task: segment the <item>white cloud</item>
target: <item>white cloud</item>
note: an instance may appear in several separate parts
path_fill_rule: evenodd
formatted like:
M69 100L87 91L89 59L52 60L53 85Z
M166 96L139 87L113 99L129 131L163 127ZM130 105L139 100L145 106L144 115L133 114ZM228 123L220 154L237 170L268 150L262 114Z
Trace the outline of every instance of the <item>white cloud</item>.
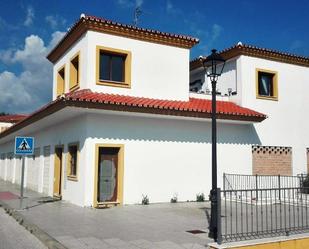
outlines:
M141 7L143 3L143 0L136 0L136 5L135 3L136 7Z
M182 14L182 11L180 9L176 8L170 0L167 0L166 5L166 11L168 14L177 15Z
M0 51L0 61L9 64L18 65L22 68L22 72L19 75L12 72L6 71L0 73L0 110L3 111L13 113L27 113L33 111L42 105L50 101L52 93L52 64L45 58L50 49L60 40L65 33L57 31L53 33L51 41L46 46L43 40L38 35L31 35L26 37L23 49L16 50L12 49L5 51Z
M63 18L57 15L50 15L45 17L45 21L49 24L52 29L55 29L66 24L66 19Z
M26 12L26 18L24 22L24 25L27 26L31 26L33 22L34 16L35 18L34 9L30 6L28 6Z
M216 24L213 24L211 34L211 38L209 38L213 41L218 40L216 39L220 36L223 29L220 25Z
M126 8L130 8L134 6L133 2L129 0L117 0L117 4L121 7Z
M141 7L144 1L142 0L135 0L135 3L134 0L117 0L117 4L121 7L126 8Z
M189 29L191 32L191 34L201 39L200 40L198 47L201 53L208 53L210 49L217 46L215 44L220 36L222 35L223 28L221 25L217 24L216 23L210 26L203 26L203 28L202 29L200 25L198 25L190 19L184 19L185 24L189 27Z

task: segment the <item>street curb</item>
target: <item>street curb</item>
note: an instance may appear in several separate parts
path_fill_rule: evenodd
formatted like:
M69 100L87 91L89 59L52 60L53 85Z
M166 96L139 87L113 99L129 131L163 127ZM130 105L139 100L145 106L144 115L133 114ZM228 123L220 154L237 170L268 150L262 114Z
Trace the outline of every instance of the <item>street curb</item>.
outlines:
M8 215L12 216L17 222L32 234L44 244L47 248L52 249L69 249L66 247L54 238L34 224L33 224L25 219L25 217L19 212L12 208L7 204L0 200L0 207L2 207Z

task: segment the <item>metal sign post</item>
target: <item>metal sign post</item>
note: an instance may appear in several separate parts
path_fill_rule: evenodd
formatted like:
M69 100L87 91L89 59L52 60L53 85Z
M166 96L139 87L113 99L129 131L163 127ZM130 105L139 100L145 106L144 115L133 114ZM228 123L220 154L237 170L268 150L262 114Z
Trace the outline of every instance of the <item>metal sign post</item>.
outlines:
M25 157L23 154L22 159L22 167L21 176L21 180L20 195L20 199L23 199L24 185L24 179L25 163Z
M32 137L15 137L15 150L14 148L15 155L19 155L22 156L22 164L21 177L20 196L20 208L22 208L22 201L24 197L24 184L25 164L25 156L27 155L31 155L33 154L34 146L34 138Z

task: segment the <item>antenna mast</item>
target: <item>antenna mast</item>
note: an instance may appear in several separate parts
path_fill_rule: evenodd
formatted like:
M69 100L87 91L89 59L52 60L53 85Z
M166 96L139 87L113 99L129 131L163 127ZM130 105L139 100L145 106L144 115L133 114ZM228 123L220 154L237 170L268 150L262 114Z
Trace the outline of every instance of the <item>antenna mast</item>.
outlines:
M137 6L134 11L134 16L133 25L136 26L138 25L139 19L139 18L143 12L140 7L141 6Z

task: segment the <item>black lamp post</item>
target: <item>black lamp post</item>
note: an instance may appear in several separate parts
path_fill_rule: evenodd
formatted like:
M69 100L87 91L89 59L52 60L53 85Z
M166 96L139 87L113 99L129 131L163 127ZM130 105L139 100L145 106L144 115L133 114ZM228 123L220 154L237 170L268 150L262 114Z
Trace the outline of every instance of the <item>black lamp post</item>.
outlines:
M216 86L218 78L222 73L223 69L225 65L225 60L218 54L216 49L213 49L211 54L203 61L203 66L205 69L208 77L210 78L212 87L212 116L211 114L212 120L212 188L210 192L211 208L211 218L209 228L209 237L214 239L217 243L218 235L218 220L219 216L218 207L217 184L217 135L216 112Z

